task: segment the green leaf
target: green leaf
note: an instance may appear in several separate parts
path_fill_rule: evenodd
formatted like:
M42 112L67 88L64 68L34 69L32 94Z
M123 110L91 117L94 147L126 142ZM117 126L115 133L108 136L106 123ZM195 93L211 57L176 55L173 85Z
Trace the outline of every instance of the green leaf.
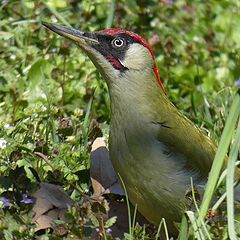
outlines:
M4 41L8 40L14 36L15 35L9 32L0 31L0 40L6 40Z
M43 73L50 77L50 74L53 68L52 64L46 60L41 58L39 58L32 64L30 69L29 70L28 75L28 79L30 82L30 86L29 84L30 90L32 90L37 87L40 83L42 83L43 78L41 70Z
M111 227L117 220L117 217L115 216L109 219L105 222L104 227L107 228Z
M99 227L99 222L96 216L92 213L90 217L90 219L92 223L95 227Z

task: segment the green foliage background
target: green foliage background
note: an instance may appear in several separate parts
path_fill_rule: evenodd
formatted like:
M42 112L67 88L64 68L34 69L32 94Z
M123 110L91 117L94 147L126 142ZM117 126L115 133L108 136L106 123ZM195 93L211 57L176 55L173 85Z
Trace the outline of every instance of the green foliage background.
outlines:
M48 31L41 25L41 21L51 22L74 27L86 31L93 31L111 27L127 29L142 35L150 44L155 56L161 80L168 96L180 110L197 124L217 143L220 138L233 96L240 84L240 2L236 0L223 1L211 0L207 1L199 0L194 1L172 0L136 0L120 1L100 0L93 1L87 0L78 1L74 0L19 0L2 0L0 7L0 171L0 195L9 198L15 205L10 208L11 215L28 216L26 206L20 205L21 195L25 193L31 194L36 188L36 180L33 171L37 173L41 181L60 183L75 201L82 198L79 194L63 181L62 176L52 174L50 167L35 155L35 151L44 153L55 167L69 180L87 194L92 194L88 173L90 148L93 140L98 136L108 137L108 129L110 118L109 98L106 86L90 60L68 41ZM20 221L15 219L16 227L25 226L18 232L19 238L27 236L31 239L34 233L29 230L29 220L27 216ZM7 210L1 210L3 215L10 216ZM0 229L7 229L3 223ZM13 230L8 230L11 235Z

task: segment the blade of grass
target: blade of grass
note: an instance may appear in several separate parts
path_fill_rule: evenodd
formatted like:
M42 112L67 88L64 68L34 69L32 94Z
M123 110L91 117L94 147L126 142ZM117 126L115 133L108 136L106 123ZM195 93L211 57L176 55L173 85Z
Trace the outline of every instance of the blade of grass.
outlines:
M203 100L204 108L205 112L204 117L209 123L211 123L212 126L213 124L210 111L208 105L209 105L207 101L207 99L205 95L203 95L203 98L204 102Z
M169 236L166 222L164 218L162 218L163 225L164 227L165 235L165 239L168 240L169 240Z
M103 239L106 240L107 240L106 232L104 226L103 220L101 217L101 222L103 235Z
M237 240L234 223L234 177L235 167L235 163L237 159L240 145L240 122L239 120L236 133L235 140L230 151L227 169L226 183L227 203L227 208L228 224L228 228L229 236L231 240Z
M228 118L227 117L226 125L224 129L214 161L211 170L209 174L209 178L206 186L206 190L204 194L202 203L200 207L200 210L199 223L201 222L200 219L205 217L206 214L208 210L210 202L214 193L216 184L218 180L219 175L222 168L225 157L227 153L228 147L232 138L232 137L235 127L240 111L240 97L238 94L234 97L233 101Z
M130 240L134 239L133 238L133 235L131 223L131 215L130 208L130 204L126 188L122 178L119 173L118 175L120 180L126 196L126 200L128 213L129 229Z
M106 29L110 28L112 25L114 14L114 12L115 0L112 0L111 2L110 9L107 19L106 24L105 28L106 26Z
M203 234L196 218L193 211L186 211L186 215L187 215L191 223L191 226L193 227L195 238L193 239L204 240L205 240L205 238Z
M223 193L221 197L218 200L213 206L212 209L214 210L218 209L218 208L226 198L227 194L226 192L224 193ZM227 169L225 169L222 173L220 178L219 179L217 186L217 189L218 187L222 181L226 178L227 173ZM237 167L239 165L239 161L235 163L235 167ZM236 186L238 183L239 182L235 182L234 185L235 188Z
M198 221L199 220L201 221L201 225L197 226L199 227L198 232L199 230L199 233L205 237L206 237L206 239L212 240L212 239L207 229L206 225L204 221L204 219L202 219L199 215L199 209L195 196L194 191L194 186L192 178L189 180L191 180L191 184L192 196L195 208L195 215L194 213L195 218L195 222L198 223L196 216L196 212L199 217Z
M155 236L155 240L159 239L160 237L160 240L163 233L161 235L160 232L163 224L164 233L165 233L164 239L166 240L169 240L168 229L167 231L167 226L166 222L164 218L162 218L161 222L159 224L157 232Z
M90 113L91 108L93 100L94 92L93 90L93 93L88 103L86 114L83 122L82 129L84 141L84 153L85 155L87 151L88 137L88 124ZM89 166L90 168L90 160L88 164Z
M137 207L137 203L134 209L134 213L132 223L132 235L134 233L135 221L136 221Z
M51 129L51 134L53 142L57 143L59 141L58 137L56 133L56 129L53 116L52 117L51 110L51 101L50 101L48 89L45 76L44 73L42 69L42 67L40 67L40 69L42 76L44 88L44 92L46 96L47 100L47 109L50 121Z
M188 240L188 224L186 215L184 214L182 218L180 230L179 235L177 239L178 240Z

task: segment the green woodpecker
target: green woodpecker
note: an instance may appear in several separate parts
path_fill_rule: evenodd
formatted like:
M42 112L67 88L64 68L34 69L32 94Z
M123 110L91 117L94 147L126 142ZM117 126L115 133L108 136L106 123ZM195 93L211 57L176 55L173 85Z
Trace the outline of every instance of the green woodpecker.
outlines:
M163 217L166 221L170 232L176 233L174 222L179 222L186 207L185 193L190 187L190 177L195 185L201 185L205 183L215 155L216 147L210 139L205 135L169 101L161 84L153 54L147 42L140 36L130 31L118 29L109 29L92 32L87 32L54 24L43 22L42 24L54 32L71 40L79 46L88 56L99 71L107 84L110 96L111 116L109 145L110 157L116 173L120 174L126 187L129 198L141 213L151 222L158 225Z

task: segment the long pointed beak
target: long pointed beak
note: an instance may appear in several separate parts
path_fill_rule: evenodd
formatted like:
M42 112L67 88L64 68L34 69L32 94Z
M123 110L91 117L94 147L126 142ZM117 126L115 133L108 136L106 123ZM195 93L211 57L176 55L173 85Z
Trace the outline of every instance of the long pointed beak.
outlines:
M73 28L63 26L46 22L42 22L42 26L43 25L52 31L64 37L73 41L77 44L82 45L90 45L86 43L89 41L93 43L98 43L98 40L91 37L89 37L85 36L86 32Z

